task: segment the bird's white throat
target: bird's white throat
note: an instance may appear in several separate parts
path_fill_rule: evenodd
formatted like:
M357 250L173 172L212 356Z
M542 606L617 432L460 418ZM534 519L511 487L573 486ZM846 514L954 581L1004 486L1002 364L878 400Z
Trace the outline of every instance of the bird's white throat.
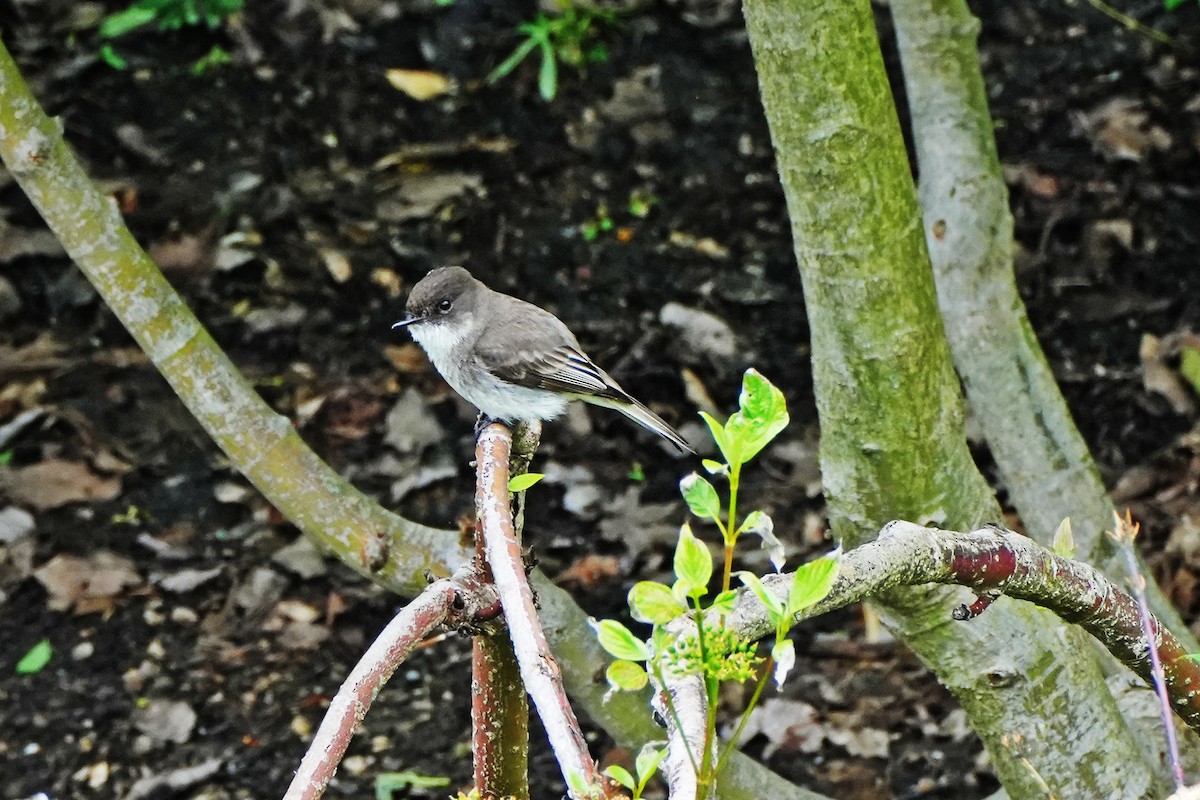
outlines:
M414 340L422 347L437 370L444 374L446 368L453 359L452 354L470 333L470 326L466 324L451 324L435 321L413 324L409 329Z
M435 368L455 391L489 417L512 422L523 420L549 420L560 416L566 409L568 398L550 391L517 386L499 379L486 370L468 351L472 328L470 324L449 324L432 321L412 325L409 329L413 338L425 351Z

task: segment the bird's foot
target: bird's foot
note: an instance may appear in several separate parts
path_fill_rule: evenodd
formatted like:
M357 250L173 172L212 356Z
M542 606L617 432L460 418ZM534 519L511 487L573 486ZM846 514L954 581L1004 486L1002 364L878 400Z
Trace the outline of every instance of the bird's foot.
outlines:
M501 420L498 420L480 412L475 423L474 436L477 442L484 429L494 422L500 422L503 424Z

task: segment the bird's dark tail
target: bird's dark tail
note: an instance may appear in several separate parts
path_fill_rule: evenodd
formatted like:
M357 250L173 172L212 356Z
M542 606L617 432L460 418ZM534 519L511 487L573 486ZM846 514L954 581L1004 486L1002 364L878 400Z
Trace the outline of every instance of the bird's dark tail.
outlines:
M626 395L627 401L591 396L579 398L592 404L617 410L643 427L661 436L666 439L683 452L696 454L695 450L666 422L644 405L630 396Z

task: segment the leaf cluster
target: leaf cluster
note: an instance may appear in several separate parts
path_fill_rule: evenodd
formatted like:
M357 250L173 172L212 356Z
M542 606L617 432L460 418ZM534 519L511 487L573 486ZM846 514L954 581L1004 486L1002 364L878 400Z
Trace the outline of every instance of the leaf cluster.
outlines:
M548 102L556 98L558 87L559 61L581 71L587 64L607 60L607 51L603 45L594 41L600 27L613 24L616 20L616 13L608 10L577 7L564 0L560 5L561 13L557 15L538 14L533 21L521 24L517 29L525 38L510 55L487 75L485 83L492 84L507 76L528 57L536 51L540 54L541 60L538 75L539 95Z
M730 750L713 765L709 746L715 739L715 715L720 684L727 681L744 682L758 677L758 686L739 726L740 732L770 673L769 667L760 675L755 643L724 625L739 592L730 588L733 549L741 533L755 534L771 552L772 563L780 570L784 560L783 546L774 535L772 519L763 511L751 511L739 524L736 510L741 469L789 424L783 393L753 368L745 373L737 411L723 423L708 414L702 415L725 461L704 460L708 474L725 476L729 482L728 503L723 505L717 486L694 472L680 482L681 493L693 515L716 524L726 545L720 592L707 601L715 570L712 553L685 522L681 527L673 558L674 581L671 585L641 580L629 590L628 602L632 618L652 626L650 638L643 640L618 621L607 619L592 623L602 647L615 658L606 675L612 690L641 690L653 674L661 686L667 673L677 676L694 675L702 677L709 700L708 724L702 764L692 763L702 783L714 780ZM781 684L795 661L793 642L786 638L796 614L827 596L837 575L837 553L804 565L794 574L787 597L776 597L756 574L739 572L740 579L766 606L776 634L771 654L776 682ZM639 768L638 782L624 770L613 777L638 796L646 777ZM692 615L693 627L672 624L684 615Z
M100 25L99 37L106 40L114 39L154 22L160 30L171 30L203 24L212 29L217 28L230 16L241 11L245 0L138 0L129 7L106 17Z

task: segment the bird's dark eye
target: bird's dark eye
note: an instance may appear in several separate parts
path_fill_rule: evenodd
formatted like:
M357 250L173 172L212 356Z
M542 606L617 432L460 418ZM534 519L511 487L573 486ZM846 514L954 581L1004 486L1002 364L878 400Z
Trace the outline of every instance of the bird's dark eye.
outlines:
M450 299L442 299L438 304L437 309L442 313L446 313L452 308L453 304Z

